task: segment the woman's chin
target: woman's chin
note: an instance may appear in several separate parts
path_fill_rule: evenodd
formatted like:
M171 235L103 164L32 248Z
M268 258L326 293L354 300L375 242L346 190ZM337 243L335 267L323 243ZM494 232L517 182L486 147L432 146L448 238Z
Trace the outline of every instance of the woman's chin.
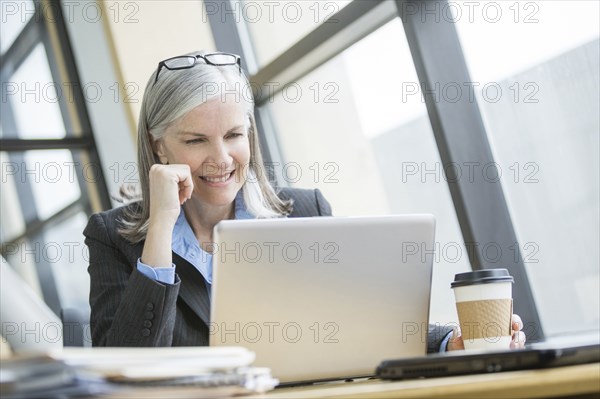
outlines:
M195 198L205 205L209 206L220 207L230 205L234 202L237 195L237 191L227 190L227 192L220 192L222 193L215 192L211 192L207 193L205 192L195 195Z

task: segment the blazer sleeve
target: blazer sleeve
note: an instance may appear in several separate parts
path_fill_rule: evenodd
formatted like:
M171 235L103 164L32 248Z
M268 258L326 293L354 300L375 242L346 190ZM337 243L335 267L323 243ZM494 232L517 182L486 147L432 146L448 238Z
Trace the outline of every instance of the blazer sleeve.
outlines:
M279 197L284 200L292 200L292 211L288 217L307 217L332 216L332 209L330 203L325 198L319 189L303 189L286 187L278 190Z
M447 326L441 326L438 324L429 324L428 332L427 353L436 353L440 351L441 344L446 337L452 330L452 328Z
M180 283L176 274L175 284L171 285L157 282L140 273L135 266L131 265L127 257L111 239L104 214L93 214L84 232L85 242L89 249L90 300L91 310L90 324L93 346L141 346L145 347L162 346L171 346L175 322L176 304Z
M319 212L319 216L332 216L332 209L330 204L325 198L319 189L314 189L316 204Z

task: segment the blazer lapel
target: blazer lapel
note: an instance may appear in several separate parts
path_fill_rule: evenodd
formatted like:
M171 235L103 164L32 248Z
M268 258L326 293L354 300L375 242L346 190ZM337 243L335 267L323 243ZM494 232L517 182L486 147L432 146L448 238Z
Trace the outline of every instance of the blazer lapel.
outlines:
M183 301L185 301L192 311L208 326L210 322L210 294L207 288L206 282L200 272L192 265L173 251L173 260L176 266L176 271L181 281L179 295Z

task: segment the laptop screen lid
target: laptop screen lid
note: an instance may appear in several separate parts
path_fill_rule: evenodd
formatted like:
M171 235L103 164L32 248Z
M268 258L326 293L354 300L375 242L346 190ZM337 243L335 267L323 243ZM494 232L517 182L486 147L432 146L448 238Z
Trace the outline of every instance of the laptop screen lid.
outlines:
M210 337L210 346L244 346L256 353L255 366L270 367L273 375L283 382L311 381L372 375L377 365L384 359L425 355L431 283L435 221L433 215L395 215L371 217L329 217L222 221L215 227L214 242Z

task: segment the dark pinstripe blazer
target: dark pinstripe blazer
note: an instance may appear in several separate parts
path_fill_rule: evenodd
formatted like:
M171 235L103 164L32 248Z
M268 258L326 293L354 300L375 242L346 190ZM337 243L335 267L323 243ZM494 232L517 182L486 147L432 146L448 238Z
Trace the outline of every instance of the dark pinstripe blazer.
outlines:
M194 266L173 252L173 262L176 266L175 284L171 285L156 282L137 271L137 260L141 256L144 243L132 245L117 234L118 220L122 217L124 206L112 210L92 215L84 232L85 242L89 249L90 298L92 342L94 346L208 346L210 314L210 296L204 278ZM291 217L331 216L331 206L318 190L287 189L281 189L279 196L283 199L294 200ZM438 329L430 331L428 342L431 351L438 347L445 334Z

